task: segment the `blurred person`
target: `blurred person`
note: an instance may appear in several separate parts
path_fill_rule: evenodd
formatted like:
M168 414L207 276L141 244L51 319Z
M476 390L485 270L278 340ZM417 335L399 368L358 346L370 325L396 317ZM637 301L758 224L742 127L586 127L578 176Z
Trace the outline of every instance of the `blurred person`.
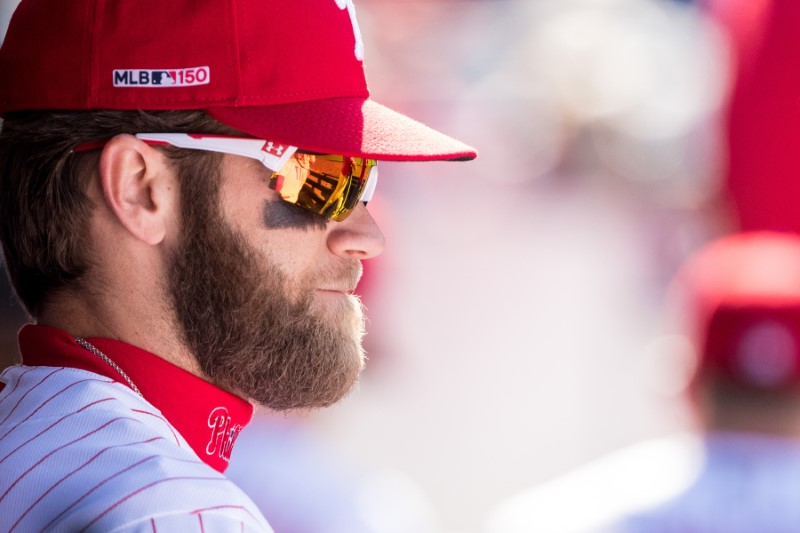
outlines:
M739 231L756 231L763 230L800 232L800 212L796 209L795 200L800 194L800 183L796 178L800 170L800 159L796 157L796 141L800 135L800 107L797 96L800 86L800 72L788 67L800 51L800 34L796 31L800 23L800 4L795 0L706 0L700 2L727 33L733 67L727 104L724 114L728 156L725 183L734 212Z
M351 0L204 0L196 3L173 0L23 0L14 14L0 54L0 114L0 178L3 188L0 229L6 269L18 299L34 321L19 332L22 364L5 369L0 378L0 529L4 531L272 531L249 497L223 476L238 434L251 419L255 404L279 411L329 406L343 397L355 383L364 363L362 306L352 293L361 275L361 262L382 252L384 238L365 206L374 189L376 160L469 160L477 155L473 149L370 100L363 68L364 49ZM274 189L290 160L310 168L302 195L285 199Z
M534 532L570 532L656 533L663 532L786 533L800 531L800 509L795 502L800 491L800 235L753 231L725 237L708 244L685 262L671 285L670 308L696 358L686 396L697 418L696 432L636 444L516 496L497 507L485 530L490 533ZM672 357L679 357L678 343L672 343Z

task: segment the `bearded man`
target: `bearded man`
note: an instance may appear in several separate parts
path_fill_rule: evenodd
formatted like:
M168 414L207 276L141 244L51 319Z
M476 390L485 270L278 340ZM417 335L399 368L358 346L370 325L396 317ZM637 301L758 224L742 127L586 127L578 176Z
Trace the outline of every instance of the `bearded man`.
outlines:
M2 182L0 234L8 274L17 296L34 321L19 332L23 364L4 370L0 385L0 531L271 531L258 509L223 474L238 433L251 418L255 404L278 410L328 406L344 396L356 381L364 361L362 307L353 292L361 274L361 262L382 252L384 238L365 206L376 185L376 160L467 160L476 157L474 149L369 100L363 67L363 45L351 0L21 0L0 53L0 178Z

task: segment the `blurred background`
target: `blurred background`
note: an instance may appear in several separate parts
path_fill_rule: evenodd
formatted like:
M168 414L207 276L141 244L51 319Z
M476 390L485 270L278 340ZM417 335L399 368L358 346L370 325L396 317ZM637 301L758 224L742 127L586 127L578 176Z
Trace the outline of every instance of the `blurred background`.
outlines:
M744 46L757 40L768 2L753 0L733 14L698 2L658 0L356 0L365 46L368 79L374 99L478 147L480 158L471 163L381 164L381 184L370 208L387 235L386 253L368 264L361 290L369 318L367 343L370 359L358 389L333 409L302 416L265 415L238 443L249 466L232 465L232 475L245 479L259 457L266 463L251 493L261 491L280 509L264 512L271 521L295 505L299 515L325 515L333 507L372 532L478 533L495 503L629 443L690 428L692 422L679 395L686 377L676 360L664 357L663 307L666 285L683 258L711 239L745 226L788 228L794 221L774 216L776 204L791 198L769 196L770 183L743 179L728 171L730 146L746 141L730 127L731 97L748 58ZM2 296L5 325L2 340L7 365L14 360L16 328L24 321L8 296ZM0 31L4 30L16 0L0 0ZM788 171L778 145L768 160ZM257 488L273 477L277 489ZM309 526L295 526L298 533L317 531ZM772 147L774 138L759 137Z

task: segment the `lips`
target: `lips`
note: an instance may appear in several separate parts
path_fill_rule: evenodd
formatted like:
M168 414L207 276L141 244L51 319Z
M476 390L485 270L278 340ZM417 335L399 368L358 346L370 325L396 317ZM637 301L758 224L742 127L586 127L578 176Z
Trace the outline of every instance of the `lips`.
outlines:
M344 295L352 295L355 291L358 284L362 276L363 270L361 263L356 261L352 263L342 264L315 277L311 285L317 284L316 291L323 293L334 293Z
M354 289L343 289L323 288L319 288L316 290L320 292L335 293L345 295L353 293Z

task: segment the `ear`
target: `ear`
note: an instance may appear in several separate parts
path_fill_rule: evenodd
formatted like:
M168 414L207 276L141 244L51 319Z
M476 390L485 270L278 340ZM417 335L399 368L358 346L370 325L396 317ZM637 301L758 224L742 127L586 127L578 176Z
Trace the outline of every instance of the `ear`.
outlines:
M122 226L136 238L150 245L160 244L165 238L170 220L174 219L177 189L174 172L166 163L163 154L132 135L122 134L114 137L106 144L100 157L99 170L101 185L105 201Z

